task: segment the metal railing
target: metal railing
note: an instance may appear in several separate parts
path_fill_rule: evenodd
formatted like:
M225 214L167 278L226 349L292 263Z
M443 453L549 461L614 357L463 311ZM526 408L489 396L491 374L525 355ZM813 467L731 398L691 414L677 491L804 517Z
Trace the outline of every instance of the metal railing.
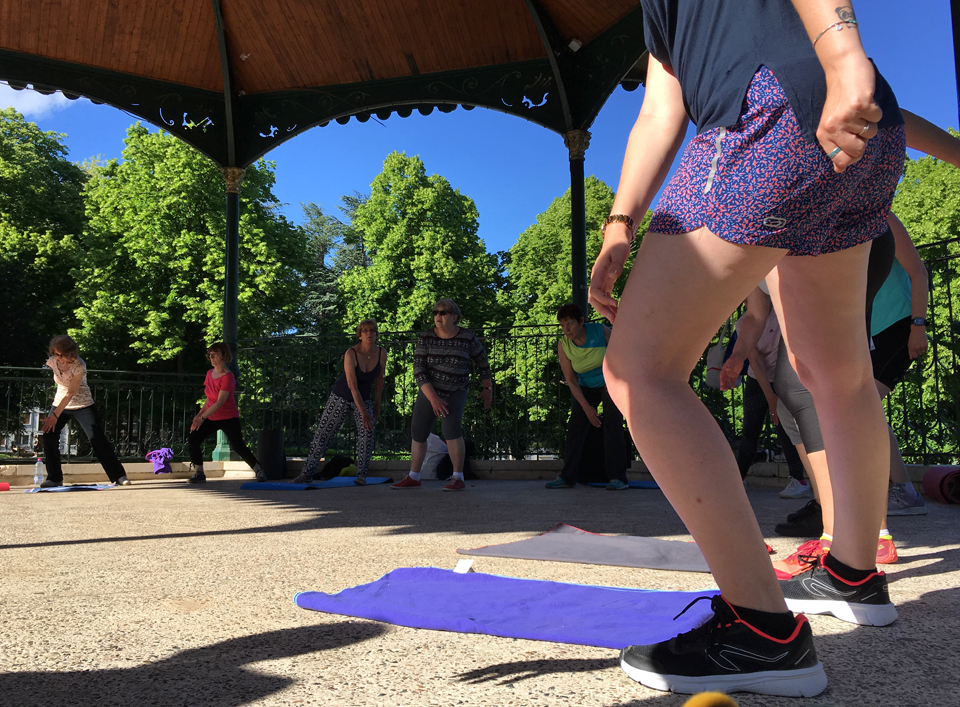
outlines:
M559 326L551 324L516 327L488 327L474 329L486 349L494 375L495 393L493 409L485 411L479 401L480 383L474 374L464 420L465 435L474 443L476 458L524 458L551 457L562 453L571 396L563 381L556 354ZM909 370L906 381L887 398L887 411L907 462L951 463L959 457L958 424L960 417L960 380L957 376L958 330L954 309L960 307L960 293L954 291L960 254L960 238L924 246L920 249L931 273L930 351ZM296 336L241 341L238 359L243 369L237 392L245 436L253 447L261 429L283 429L287 455L305 455L333 384L342 369L344 352L356 339L345 336ZM108 434L123 459L142 458L149 450L169 446L179 458L185 458L189 425L203 397L203 376L90 370L87 376ZM26 461L33 455L37 413L48 411L54 392L51 373L44 369L0 368L0 456ZM417 332L382 333L380 343L389 351L375 451L376 458L401 458L409 454L409 422L416 391L411 368ZM691 376L691 385L712 412L731 442L737 440L741 422L741 389L723 393L705 386L702 359ZM354 424L347 420L331 446L330 452L353 455L355 448ZM86 438L71 429L68 458L85 458L91 453ZM760 442L769 449L774 447L768 430Z
M108 438L114 444L119 456L125 459L142 458L150 450L168 446L179 456L186 455L186 441L189 427L203 393L203 375L183 375L141 372L89 370L88 381ZM51 408L56 389L49 369L0 367L0 457L7 462L33 458L39 450L39 417L45 417ZM69 421L61 442L65 460L89 458L92 453L89 442L75 421Z

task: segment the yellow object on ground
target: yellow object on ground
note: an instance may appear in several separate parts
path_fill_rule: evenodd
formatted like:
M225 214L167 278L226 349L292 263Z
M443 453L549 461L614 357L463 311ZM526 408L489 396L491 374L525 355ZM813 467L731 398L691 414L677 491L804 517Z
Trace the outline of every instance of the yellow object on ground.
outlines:
M688 701L684 703L683 707L738 707L738 703L732 698L726 694L715 692L704 692L693 696Z
M339 476L356 476L357 472L357 466L354 464L350 464L341 470Z

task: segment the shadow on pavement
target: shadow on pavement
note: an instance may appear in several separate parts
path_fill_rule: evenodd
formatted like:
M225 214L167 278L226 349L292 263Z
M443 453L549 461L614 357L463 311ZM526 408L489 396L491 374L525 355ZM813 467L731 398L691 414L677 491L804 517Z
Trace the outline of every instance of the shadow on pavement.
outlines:
M829 683L826 691L813 700L772 697L742 693L733 695L742 707L777 705L804 705L808 707L851 705L928 705L955 704L960 687L960 654L955 650L955 637L959 621L956 609L960 596L960 589L953 588L926 593L921 598L898 605L899 619L888 627L860 627L841 623L831 617L814 617L815 622L827 621L832 628L850 627L847 632L826 634L814 627L817 653L827 672ZM456 675L455 679L471 684L494 682L501 685L514 684L548 673L577 673L616 667L620 664L612 650L609 660L527 660L495 664ZM681 706L688 697L666 694L609 706L626 707L656 705L663 707Z
M130 668L82 671L46 672L16 672L0 674L0 704L21 707L64 705L80 707L98 707L104 705L202 705L206 707L226 707L250 703L284 689L294 681L290 678L265 674L243 666L260 661L297 656L317 651L337 649L377 637L387 631L383 624L353 621L326 625L288 629L242 637L179 653L169 658Z

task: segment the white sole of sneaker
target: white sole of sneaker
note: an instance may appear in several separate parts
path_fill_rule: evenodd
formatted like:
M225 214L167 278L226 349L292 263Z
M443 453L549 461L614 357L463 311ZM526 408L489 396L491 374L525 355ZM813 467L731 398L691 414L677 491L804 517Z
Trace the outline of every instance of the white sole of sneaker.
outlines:
M858 625L871 626L885 626L894 622L898 616L896 608L892 603L880 605L862 604L855 604L839 601L786 599L787 608L795 613L812 614L829 614L841 620Z
M821 693L827 687L827 679L821 663L809 668L802 669L700 677L671 675L667 675L641 670L621 660L621 667L630 678L650 688L684 694L692 694L705 691L734 692L749 692L768 695L790 697L812 697Z
M887 516L907 516L924 515L928 512L926 507L911 507L909 508L896 510L887 512Z

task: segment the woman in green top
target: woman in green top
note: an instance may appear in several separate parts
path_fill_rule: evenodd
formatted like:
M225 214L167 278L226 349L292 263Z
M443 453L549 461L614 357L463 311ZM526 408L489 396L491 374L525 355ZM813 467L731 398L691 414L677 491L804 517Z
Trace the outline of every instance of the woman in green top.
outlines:
M586 323L581 308L575 304L566 304L556 314L565 335L558 344L558 355L563 373L572 395L572 407L564 450L564 465L559 478L546 484L549 489L574 488L580 461L589 426L602 427L604 438L604 460L609 479L608 490L622 490L628 488L626 473L628 463L622 415L608 394L603 375L602 364L611 329L598 323ZM604 412L602 416L598 415L597 408L602 401Z

